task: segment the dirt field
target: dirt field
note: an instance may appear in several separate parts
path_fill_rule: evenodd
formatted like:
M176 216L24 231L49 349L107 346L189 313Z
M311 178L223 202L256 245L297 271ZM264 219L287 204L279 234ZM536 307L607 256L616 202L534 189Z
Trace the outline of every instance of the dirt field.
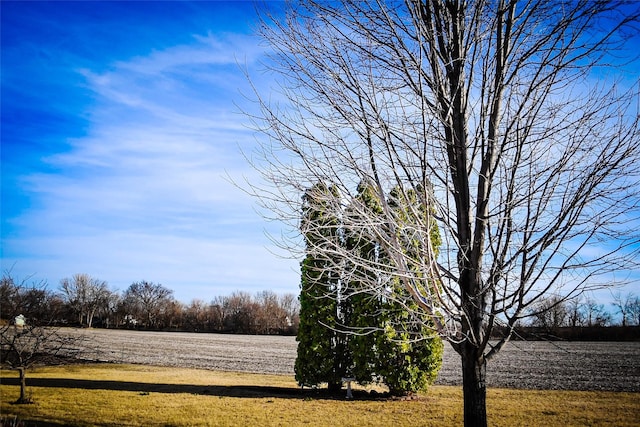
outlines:
M85 355L89 359L98 361L201 368L217 370L283 374L293 374L297 343L294 337L149 332L94 329L90 330L67 330L73 334L85 334L91 347ZM640 392L640 342L511 342L488 365L488 386L495 387L542 389L597 390ZM462 384L458 357L450 347L446 345L443 366L436 384L451 385Z

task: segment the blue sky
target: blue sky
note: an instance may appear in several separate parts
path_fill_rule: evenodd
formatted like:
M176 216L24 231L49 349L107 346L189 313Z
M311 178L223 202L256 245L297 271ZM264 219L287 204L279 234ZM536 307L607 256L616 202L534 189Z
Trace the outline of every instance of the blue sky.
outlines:
M176 298L186 303L195 298L206 299L240 290L254 292L269 289L279 293L298 293L299 269L297 261L278 257L264 230L278 234L277 224L265 222L256 211L255 201L227 181L226 175L239 181L256 176L240 152L251 152L256 140L240 110L253 108L243 95L252 93L241 69L247 67L262 93L268 93L272 75L259 72L266 49L254 35L257 16L252 1L209 1L25 2L0 1L2 69L1 84L1 268L20 279L46 280L54 290L61 279L82 272L108 282L113 289L123 290L135 281L148 280L172 289ZM638 75L625 75L633 84Z
M123 290L135 281L149 280L172 289L176 298L186 303L197 297L205 300L237 290L253 292L270 289L279 293L298 292L298 262L276 256L264 230L269 226L255 211L254 201L227 181L226 175L239 180L254 173L241 155L241 150L250 151L255 138L240 110L250 89L241 69L257 70L265 49L253 35L257 16L252 2L1 2L2 21L2 125L2 271L10 270L14 277L48 281L50 288L57 288L60 279L82 272L108 282L112 288Z

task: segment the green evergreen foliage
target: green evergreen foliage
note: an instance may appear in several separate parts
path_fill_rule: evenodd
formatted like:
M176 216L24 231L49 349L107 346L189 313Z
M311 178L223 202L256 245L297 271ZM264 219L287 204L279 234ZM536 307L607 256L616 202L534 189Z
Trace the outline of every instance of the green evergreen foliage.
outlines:
M379 245L374 249L375 239L373 232L369 232L370 240L365 244L361 243L359 247L368 247L368 251L375 254L375 260L378 265L387 265L388 273L385 278L379 278L379 293L374 297L363 298L360 294L356 296L358 300L355 310L365 317L357 318L353 326L370 326L369 333L366 328L352 340L355 346L353 350L356 366L353 371L363 373L362 378L356 374L356 378L369 381L368 370L373 372L372 377L377 378L389 387L391 394L400 395L416 392L424 389L434 381L441 366L442 361L443 343L433 330L432 323L426 315L420 317L417 305L406 290L402 287L391 258L380 250ZM420 264L418 257L425 255L424 240L416 237L415 225L424 223L426 204L418 201L415 192L404 192L395 187L389 194L389 205L394 209L395 230L407 255L404 259L416 261L408 266L417 269ZM369 214L381 214L381 208L371 187L360 185L358 198L369 206ZM440 243L440 237L434 222L429 224L428 237L429 243L436 248ZM356 365L362 363L369 359L370 363L361 368ZM425 286L436 286L432 282ZM414 218L418 214L422 218Z
M330 258L329 246L339 242L339 221L327 200L339 198L335 190L323 184L317 184L306 192L303 198L303 207L301 227L307 248L307 255L301 264L300 323L297 337L298 347L295 365L295 378L300 385L314 387L324 382L328 383L330 388L339 388L349 365L345 342L346 338L337 332L339 322L338 300L336 296L339 284L339 274L335 267L336 260Z
M413 303L408 294L396 281L391 291L396 294L384 303L380 318L381 331L377 333L377 353L375 371L393 395L403 395L423 390L435 381L442 364L443 342L430 327L431 323L426 316L418 316L417 306Z
M366 270L365 263L347 260L343 274L345 281L344 293L346 297L343 305L350 307L349 316L345 318L345 323L354 333L350 336L349 345L353 359L353 364L350 372L352 377L356 378L360 383L368 383L374 381L376 374L376 361L378 357L378 342L380 338L380 321L379 317L383 308L379 296L366 292L362 283L370 283L378 281L376 272ZM375 262L378 257L375 239L365 218L374 217L382 213L382 209L371 186L360 183L356 197L346 211L349 223L349 227L344 230L345 244L350 253L354 254L354 259Z
M417 305L402 285L391 258L381 251L373 225L375 218L382 215L382 207L372 186L360 183L356 197L343 213L336 192L321 183L315 186L304 195L302 228L308 251L302 265L300 326L298 336L298 356L295 367L297 380L301 385L314 386L326 382L333 388L339 388L341 377L349 376L364 384L376 381L384 383L393 395L402 395L423 390L434 381L442 363L443 342L431 329L432 324L427 316L420 316ZM417 258L425 254L424 239L416 238L415 225L421 223L412 216L420 215L424 220L424 204L419 203L414 192L404 192L396 188L389 195L396 219L395 230L409 259L414 259L409 268L419 268L420 263ZM345 245L353 257L342 262L330 258L332 244ZM430 245L437 248L440 243L437 228L432 223L427 236ZM437 286L433 282L423 286Z
M323 285L318 284L321 275L316 271L316 261L308 255L302 263L302 272L300 302L300 322L297 337L298 345L295 366L295 378L301 386L316 386L322 382L326 381L332 370L333 354L331 346L333 334L331 330L319 322L330 323L334 322L335 311L335 300L327 297Z

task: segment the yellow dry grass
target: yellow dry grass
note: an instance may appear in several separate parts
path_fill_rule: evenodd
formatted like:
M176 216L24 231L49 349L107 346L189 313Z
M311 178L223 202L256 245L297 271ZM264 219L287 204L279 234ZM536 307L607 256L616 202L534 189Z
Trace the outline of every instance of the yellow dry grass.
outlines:
M315 394L300 394L293 378L288 376L266 375L132 365L73 365L71 366L41 368L28 373L29 390L37 404L29 405L13 405L20 391L14 383L17 373L2 370L0 414L6 419L15 417L26 422L32 421L75 426L294 426L437 426L460 425L462 421L462 395L459 387L434 386L418 400L360 400L330 399ZM488 412L490 424L497 426L637 426L640 419L640 395L636 393L512 390L491 388L488 393Z

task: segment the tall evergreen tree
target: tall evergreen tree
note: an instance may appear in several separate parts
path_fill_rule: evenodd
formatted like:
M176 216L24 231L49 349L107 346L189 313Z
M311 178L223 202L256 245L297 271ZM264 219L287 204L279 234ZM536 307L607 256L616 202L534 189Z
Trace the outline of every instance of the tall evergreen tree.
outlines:
M392 258L382 251L378 241L383 236L374 234L371 218L382 217L382 206L373 186L361 183L356 197L347 211L348 225L345 229L345 242L349 251L358 251L357 259L367 259L377 266L378 271L367 270L363 264L352 265L342 273L349 277L347 290L351 307L351 316L346 327L355 332L350 338L349 345L354 358L353 374L361 382L368 382L377 378L387 385L391 393L397 395L415 392L423 389L434 381L442 361L443 344L433 331L428 316L420 316L417 305L400 283L397 266L393 265ZM421 255L420 239L415 239L415 234L426 230L414 230L406 225L414 223L409 218L414 215L424 215L428 205L418 201L413 192L406 193L396 187L389 195L389 204L397 217L395 232L399 234L398 238L405 240L413 258L417 259ZM437 227L433 224L427 232L429 243L436 248L440 245ZM377 292L373 294L364 291L371 288L371 283L376 283ZM388 274L380 275L378 268L383 264ZM424 286L436 286L428 283Z
M399 280L394 279L389 291L392 295L383 303L379 318L381 329L376 335L376 344L377 354L375 360L375 371L393 395L403 395L423 390L435 380L442 364L443 344L441 339L435 334L426 317L417 315L417 307L401 284Z
M348 315L345 319L345 328L354 332L350 335L348 344L353 358L353 365L349 373L361 383L367 383L372 381L376 374L377 346L380 336L382 301L379 295L362 292L362 282L380 281L376 273L366 269L362 264L355 264L347 261L342 274L346 287L344 291L345 297L344 305L349 307ZM359 254L357 259L367 259L375 262L379 255L375 237L372 233L371 226L362 219L381 214L381 206L371 185L360 183L357 190L357 195L348 208L345 215L349 224L344 231L346 248L351 252Z
M360 183L356 197L343 212L339 194L333 187L317 184L306 192L303 198L301 229L306 245L306 256L301 265L300 324L298 335L298 356L295 363L296 379L302 386L314 386L327 382L330 389L340 389L343 376L354 376L359 383L368 383L378 379L388 386L391 393L398 395L419 391L434 381L442 361L442 342L430 329L430 323L427 316L421 317L417 305L401 285L397 266L393 265L392 257L382 251L379 242L383 235L375 234L371 218L382 217L382 205L374 187L366 183ZM403 225L411 224L411 215L423 215L426 204L419 203L414 194L396 188L389 193L390 203L398 220L395 232L415 258L421 256L421 239L415 239L414 234L419 231ZM375 270L366 268L367 263L355 263L335 258L336 248L342 246L358 256L354 259L366 259L377 266ZM439 246L439 236L435 225L427 231L431 246ZM370 293L371 283L377 283L377 293ZM427 282L426 286L436 286Z
M392 258L380 251L381 262L389 265L389 280L380 318L382 332L379 336L377 344L378 352L376 371L393 394L403 394L415 392L423 389L434 381L442 364L443 344L434 329L433 323L427 315L420 315L420 309L407 290L402 286L397 267L393 266ZM428 218L427 209L432 209L426 201L419 201L414 191L406 191L396 186L390 193L388 204L392 209L395 220L395 231L404 242L403 246L407 252L404 257L414 276L422 278L422 286L435 287L440 284L429 282L428 276L420 271L420 260L427 251L437 255L440 244L440 236L436 223L432 221L428 230L416 230L414 224L425 223L412 217L418 216ZM427 233L427 239L417 237L422 233ZM424 248L424 241L432 247Z
M295 364L295 376L298 383L303 386L316 386L326 381L330 389L340 389L342 380L350 363L346 350L345 337L337 332L338 324L342 323L339 318L339 270L335 267L341 262L331 257L331 244L340 244L339 213L339 195L335 189L320 182L308 190L303 197L301 230L306 246L306 256L301 265L300 320L297 338L298 343L297 356ZM336 205L332 205L328 200L336 201ZM327 197L330 193L334 197Z

